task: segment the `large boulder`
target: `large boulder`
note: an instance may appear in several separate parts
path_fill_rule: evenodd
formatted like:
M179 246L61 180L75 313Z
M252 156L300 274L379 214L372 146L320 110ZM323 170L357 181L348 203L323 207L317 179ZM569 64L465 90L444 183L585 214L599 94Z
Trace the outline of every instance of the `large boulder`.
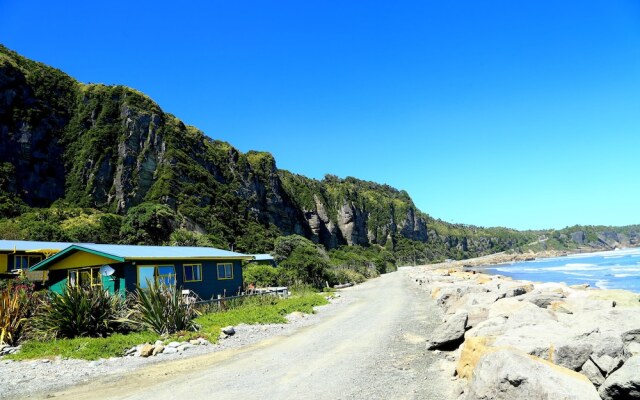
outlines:
M431 338L427 344L427 349L436 349L454 347L463 340L468 318L468 314L465 312L461 312L449 317L445 322L435 329Z
M554 365L538 358L508 349L499 349L495 351L486 353L479 361L474 371L468 388L462 399L475 400L510 400L517 399L542 400L555 399L600 400L599 395L592 383L584 376L568 369Z
M603 400L640 399L640 356L634 356L629 359L621 368L614 372L604 381L599 390L599 393Z
M585 363L581 368L580 373L586 376L592 383L598 387L603 383L605 379L603 375L601 370L594 364L592 360L588 359Z
M559 301L565 298L564 293L554 292L532 292L525 295L521 296L521 298L532 303L541 308L546 308L554 302Z

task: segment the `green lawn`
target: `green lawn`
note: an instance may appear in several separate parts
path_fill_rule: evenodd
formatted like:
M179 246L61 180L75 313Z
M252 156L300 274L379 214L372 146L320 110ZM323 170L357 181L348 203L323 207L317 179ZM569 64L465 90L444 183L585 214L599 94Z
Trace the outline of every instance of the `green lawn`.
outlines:
M315 293L305 293L286 299L278 299L273 297L251 298L229 305L231 309L227 311L206 313L195 320L200 327L199 332L190 332L183 335L176 335L170 339L182 339L201 336L213 342L217 341L221 328L229 325L252 324L285 323L287 314L294 312L312 313L314 306L323 305L329 303L323 295ZM57 356L89 360L122 356L127 349L146 342L154 343L160 336L152 332L139 332L127 334L115 334L106 338L86 338L62 339L43 342L35 341L29 341L23 344L20 352L4 357L8 359L18 360L52 358Z

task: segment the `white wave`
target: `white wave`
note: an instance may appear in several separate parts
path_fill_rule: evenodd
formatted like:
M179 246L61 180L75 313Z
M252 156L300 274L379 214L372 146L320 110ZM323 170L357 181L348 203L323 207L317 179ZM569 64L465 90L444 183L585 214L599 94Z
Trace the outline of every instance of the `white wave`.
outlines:
M606 280L598 280L594 285L600 289L607 289L609 288L608 285L609 282Z
M580 273L574 272L570 272L566 271L568 272L562 272L563 274L568 275L583 277L594 277L594 275L590 274Z
M601 267L595 264L581 263L569 263L562 266L550 267L546 268L546 270L553 271L591 271L604 270L608 267Z
M545 270L542 268L528 268L508 267L503 267L499 268L495 268L496 271L511 273L536 272L542 272Z
M626 267L620 266L617 268L611 268L611 271L614 272L640 272L640 267Z
M620 274L614 274L613 276L617 278L635 277L639 277L640 275L640 274L626 273L622 273Z

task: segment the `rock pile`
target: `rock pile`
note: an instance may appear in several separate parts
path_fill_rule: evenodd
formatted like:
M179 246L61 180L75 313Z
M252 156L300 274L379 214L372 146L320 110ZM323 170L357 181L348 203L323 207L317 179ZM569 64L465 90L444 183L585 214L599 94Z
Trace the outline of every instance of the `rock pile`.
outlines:
M125 352L125 356L136 357L143 357L145 358L155 356L162 354L170 354L181 353L196 346L205 346L211 343L202 338L199 338L188 341L181 342L173 341L166 344L163 341L159 340L153 344L147 343L132 347Z
M19 345L15 347L10 346L5 344L0 344L0 356L8 355L9 354L13 354L17 352L21 349L21 346Z
M640 296L627 291L590 289L584 286L568 286L558 283L536 283L516 281L504 277L451 269L431 269L424 267L413 272L416 282L427 291L445 313L445 321L430 337L427 345L429 349L452 350L456 358L455 375L468 381L460 399L511 399L515 398L542 399L552 398L573 399L640 399Z

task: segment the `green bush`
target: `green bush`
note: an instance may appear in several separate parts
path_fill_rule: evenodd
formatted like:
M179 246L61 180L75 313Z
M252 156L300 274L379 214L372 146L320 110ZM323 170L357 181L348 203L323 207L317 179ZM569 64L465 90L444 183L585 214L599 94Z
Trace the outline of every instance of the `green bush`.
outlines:
M278 282L279 273L278 269L268 265L254 265L252 264L245 267L243 271L243 276L245 284L254 284L258 287L264 287L275 286Z
M67 287L62 294L51 292L42 298L31 321L31 325L35 333L46 339L53 338L98 337L105 337L115 332L128 330L129 328L124 321L127 313L126 300L117 294L112 294L98 286L83 287Z
M367 278L361 273L357 271L351 269L345 268L336 268L332 270L333 274L331 284L342 284L351 282L354 283L363 283Z
M131 316L132 321L159 334L171 334L180 331L196 330L197 326L193 319L199 314L194 306L184 301L181 291L176 288L168 287L164 285L153 284L144 289L138 288L133 298L133 312Z

